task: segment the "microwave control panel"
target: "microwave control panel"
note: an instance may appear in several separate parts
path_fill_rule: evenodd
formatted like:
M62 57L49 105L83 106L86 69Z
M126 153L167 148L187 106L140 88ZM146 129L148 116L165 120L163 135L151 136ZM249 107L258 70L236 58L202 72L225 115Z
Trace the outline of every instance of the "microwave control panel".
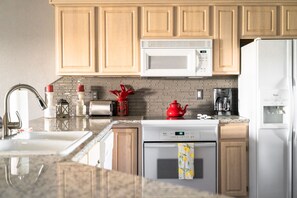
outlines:
M197 49L196 52L196 66L197 64L196 75L199 76L207 76L212 74L212 51L209 49Z

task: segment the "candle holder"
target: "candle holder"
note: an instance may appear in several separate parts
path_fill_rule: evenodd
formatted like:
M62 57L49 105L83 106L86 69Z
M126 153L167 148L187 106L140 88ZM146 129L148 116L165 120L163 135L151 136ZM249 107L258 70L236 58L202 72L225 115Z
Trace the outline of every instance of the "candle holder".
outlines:
M71 117L69 115L69 103L64 99L60 99L57 104L56 109L56 117L59 118L67 118Z

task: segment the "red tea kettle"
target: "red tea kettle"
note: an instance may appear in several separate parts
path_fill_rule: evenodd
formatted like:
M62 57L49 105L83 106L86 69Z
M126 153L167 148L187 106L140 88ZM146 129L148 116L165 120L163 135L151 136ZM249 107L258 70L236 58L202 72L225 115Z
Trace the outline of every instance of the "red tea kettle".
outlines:
M175 100L171 103L170 104L167 110L167 116L170 117L178 117L182 116L186 113L186 109L188 105L187 103L184 107L183 109L179 103L177 103L177 100Z

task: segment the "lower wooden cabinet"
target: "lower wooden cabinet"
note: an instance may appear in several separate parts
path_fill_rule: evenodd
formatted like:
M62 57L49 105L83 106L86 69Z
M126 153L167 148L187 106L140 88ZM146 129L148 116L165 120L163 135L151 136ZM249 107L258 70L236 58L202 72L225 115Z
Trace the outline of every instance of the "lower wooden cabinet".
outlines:
M137 154L138 146L137 141L138 143L138 137L137 128L114 128L112 130L114 134L113 150L112 165L112 169L115 170L131 174L133 174L137 175L138 171L137 172L138 163Z
M96 176L96 168L94 167L86 166L82 166L78 164L71 162L62 162L57 164L58 184L59 188L58 195L59 198L74 197L84 197L93 198L98 197L96 190L97 181Z
M237 123L235 124L228 124L220 125L219 142L219 193L230 196L235 197L248 197L248 125L245 123Z

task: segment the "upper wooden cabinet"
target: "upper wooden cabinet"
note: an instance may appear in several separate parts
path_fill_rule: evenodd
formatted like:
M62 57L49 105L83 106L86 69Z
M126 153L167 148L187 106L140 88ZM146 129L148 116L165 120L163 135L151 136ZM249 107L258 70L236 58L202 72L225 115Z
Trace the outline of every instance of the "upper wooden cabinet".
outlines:
M284 36L292 36L296 37L297 35L297 6L282 6L281 9L281 24L282 22L281 29L281 35Z
M276 36L277 34L277 6L242 6L243 11L242 22L242 37L257 36Z
M56 7L55 11L56 17L56 57L57 73L59 74L70 73L86 73L95 72L95 7Z
M147 38L151 38L156 37L160 38L165 37L165 38L180 37L210 37L210 23L209 14L210 6L177 6L177 12L175 12L176 9L172 6L146 6L142 8L142 37Z
M213 75L239 74L240 66L239 62L240 58L239 52L240 52L239 40L238 29L238 6L215 6L214 9L214 60Z
M117 7L100 7L99 13L100 17L99 22L100 29L99 30L99 37L100 37L98 45L100 46L99 55L100 53L99 59L101 60L99 72L104 75L104 74L111 75L134 75L140 73L139 56L139 49L140 47L138 33L138 11L137 7Z
M180 6L178 7L177 26L178 26L177 31L177 35L181 37L193 37L195 36L200 37L204 36L208 37L209 35L210 24L209 23L209 6Z
M142 10L142 36L145 37L172 37L173 35L173 6L151 6L147 7L143 7Z

